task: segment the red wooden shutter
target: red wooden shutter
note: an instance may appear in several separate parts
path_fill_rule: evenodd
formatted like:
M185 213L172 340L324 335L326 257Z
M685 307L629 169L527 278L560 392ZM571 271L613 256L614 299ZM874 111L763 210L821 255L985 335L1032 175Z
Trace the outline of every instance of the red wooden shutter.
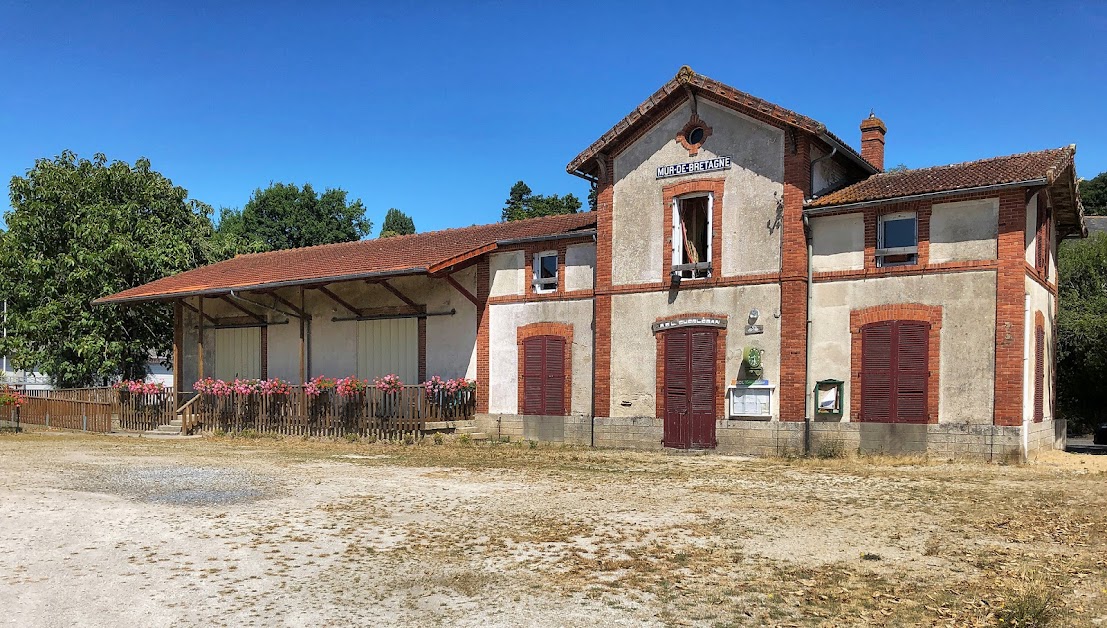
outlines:
M682 413L688 411L689 352L690 334L687 330L675 330L665 333L665 396L667 413Z
M696 331L691 334L692 354L692 362L695 366L693 376L690 383L691 388L690 405L693 413L703 413L710 414L713 420L715 415L716 331Z
M861 383L862 400L861 417L862 421L881 422L888 422L892 420L893 404L893 371L892 367L893 337L893 324L889 321L869 324L862 328L862 350Z
M927 422L928 418L927 406L929 370L928 357L930 324L914 321L897 321L895 325L896 339L896 372L895 421L900 422Z
M549 336L545 338L544 391L544 403L542 415L563 416L565 412L565 376L564 369L565 343L564 338Z
M524 415L539 415L543 413L544 399L543 389L544 385L544 340L541 336L528 338L524 342L524 362L523 366L524 392L524 406L522 410Z
M1033 422L1042 422L1044 419L1044 384L1045 372L1044 368L1045 364L1045 332L1044 327L1040 325L1036 327L1035 338L1035 371Z

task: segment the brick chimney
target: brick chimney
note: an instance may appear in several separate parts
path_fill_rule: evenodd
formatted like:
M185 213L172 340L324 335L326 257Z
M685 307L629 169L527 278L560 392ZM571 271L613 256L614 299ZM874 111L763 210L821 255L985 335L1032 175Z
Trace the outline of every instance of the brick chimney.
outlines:
M876 117L872 111L869 116L863 120L860 126L861 134L861 156L880 171L884 171L884 154L886 127L883 121Z

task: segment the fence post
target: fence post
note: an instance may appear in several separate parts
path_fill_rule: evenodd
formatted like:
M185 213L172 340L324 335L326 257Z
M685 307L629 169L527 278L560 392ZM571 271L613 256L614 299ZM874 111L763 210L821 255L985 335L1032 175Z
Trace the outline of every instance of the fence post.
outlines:
M87 424L88 420L87 415L87 409L85 409L82 414L82 431L86 431L87 433Z
M50 419L49 412L47 411L45 414L45 427L49 429Z

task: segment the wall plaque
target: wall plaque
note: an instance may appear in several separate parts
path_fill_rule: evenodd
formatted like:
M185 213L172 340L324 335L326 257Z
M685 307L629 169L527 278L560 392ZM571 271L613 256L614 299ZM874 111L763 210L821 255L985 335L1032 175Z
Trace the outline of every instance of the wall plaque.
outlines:
M711 172L729 169L731 168L731 157L727 156L698 161L662 166L658 167L656 171L656 178L658 179L698 173Z
M656 322L652 324L652 329L654 333L671 329L686 327L701 326L723 328L727 328L727 319L716 317L689 317Z

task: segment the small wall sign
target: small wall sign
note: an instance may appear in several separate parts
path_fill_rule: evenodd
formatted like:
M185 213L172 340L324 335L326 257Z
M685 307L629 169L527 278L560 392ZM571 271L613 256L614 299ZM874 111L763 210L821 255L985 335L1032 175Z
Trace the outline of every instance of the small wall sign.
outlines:
M654 333L671 329L686 327L701 326L723 328L727 328L727 320L723 318L713 317L689 317L656 322L652 324L652 329Z
M658 167L656 173L656 178L659 179L671 177L730 169L731 167L731 157L727 156L723 156L710 159L679 164L669 165Z
M749 335L762 334L764 330L763 325L759 324L749 324L745 326L745 335Z

